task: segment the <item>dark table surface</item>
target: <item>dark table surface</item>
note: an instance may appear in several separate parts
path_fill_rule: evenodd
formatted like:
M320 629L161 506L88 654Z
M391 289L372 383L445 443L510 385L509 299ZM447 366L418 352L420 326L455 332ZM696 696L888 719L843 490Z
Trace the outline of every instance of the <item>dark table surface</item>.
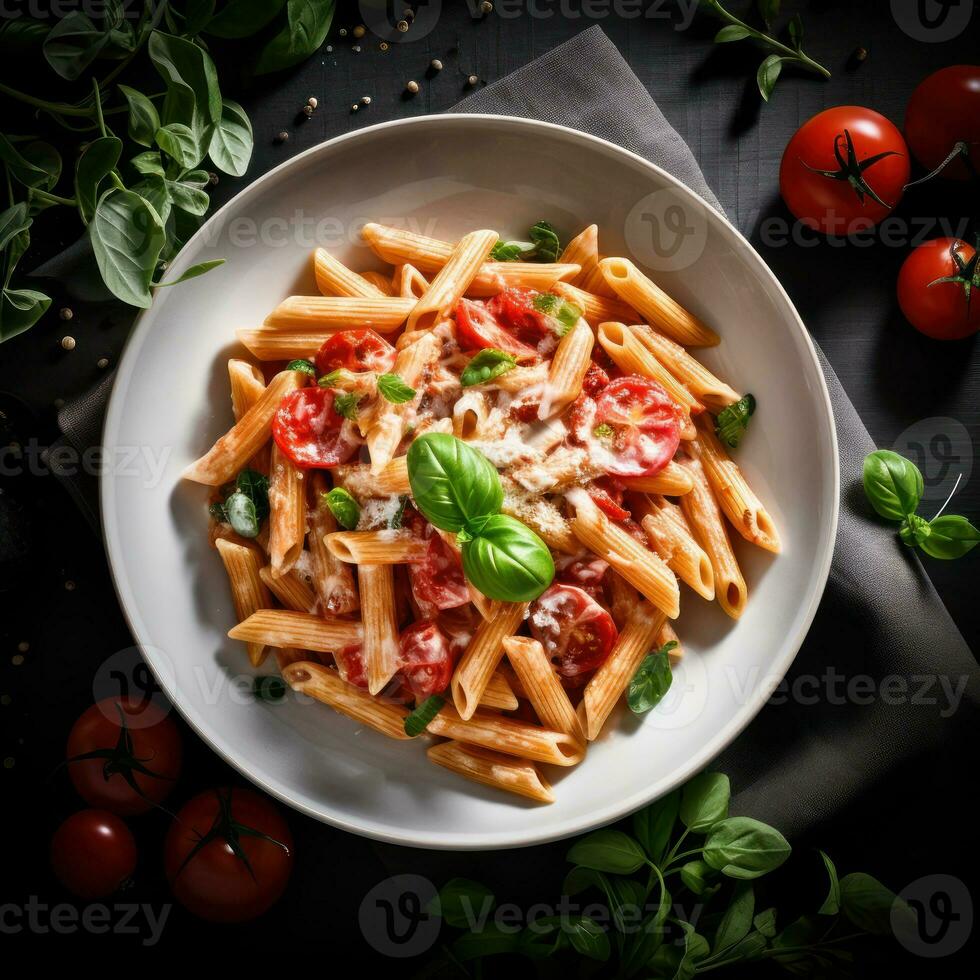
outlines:
M895 301L895 279L910 242L957 230L977 206L964 187L938 183L910 191L898 209L894 240L844 247L809 237L804 241L773 240L773 223L790 221L778 195L777 172L783 148L799 124L828 105L870 105L900 124L909 93L926 74L950 64L976 62L980 12L959 36L936 44L924 27L902 28L886 1L803 3L808 51L834 72L829 82L787 71L768 106L761 106L753 81L758 54L745 45L712 46L716 22L700 16L690 23L690 5L645 0L638 4L592 4L592 11L620 11L597 18L680 134L687 140L728 214L780 278L878 445L918 456L930 479L928 506L938 508L958 473L963 472L954 509L975 520L980 512L980 475L971 473L980 413L980 350L975 340L946 345L923 338L906 324ZM26 838L13 880L16 894L56 901L64 897L44 870L44 849L52 827L78 804L54 770L71 720L91 699L91 674L108 656L131 645L97 541L50 476L25 475L19 489L37 517L31 556L1 585L0 664L3 727L4 787L21 793ZM433 30L382 50L369 33L356 53L336 29L358 23L356 5L343 3L326 49L292 72L243 84L237 94L252 117L257 147L246 179L223 178L211 196L221 204L262 172L322 140L382 121L446 110L467 94L466 75L492 82L596 22L577 0L538 0L531 15L524 4L502 3L490 18L473 19L465 2L445 2ZM26 407L20 429L44 445L56 437L55 400L72 398L100 379L99 358L115 366L127 332L128 316L115 309L75 304L76 316L68 325L50 313L34 330L0 347L0 391L14 394ZM305 929L331 922L341 944L363 946L355 925L359 901L371 884L393 870L426 866L418 852L370 844L297 817L293 820L303 867L285 901L265 922L296 939ZM434 856L431 876L482 873L518 893L545 873L555 889L560 880L562 844L507 855ZM976 556L953 563L927 561L927 570L968 642L980 635ZM902 836L897 827L854 838L847 823L826 829L822 840L865 865L887 855ZM187 769L185 793L231 777L224 764L199 747ZM920 841L907 846L911 868L934 869L940 846ZM153 858L140 882L147 901L162 902L167 893ZM203 929L177 909L163 939L172 942ZM150 815L137 835L158 843L164 820ZM308 96L316 96L320 106L310 120L298 115ZM404 84L413 77L423 85L416 99L403 98ZM437 56L446 66L429 80L425 68ZM78 341L69 354L58 343L67 332ZM366 94L372 103L353 114L350 105ZM870 53L862 64L850 57L859 45ZM281 129L291 134L284 144L274 139ZM66 244L78 231L64 230ZM18 643L30 646L18 659Z

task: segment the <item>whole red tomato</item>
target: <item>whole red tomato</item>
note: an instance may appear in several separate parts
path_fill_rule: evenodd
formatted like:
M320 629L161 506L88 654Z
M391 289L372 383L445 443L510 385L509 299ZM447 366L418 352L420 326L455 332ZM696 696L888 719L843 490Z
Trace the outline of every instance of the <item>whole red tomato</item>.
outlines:
M898 301L905 316L916 329L933 338L947 340L964 338L980 330L980 271L976 249L960 239L947 237L927 241L913 249L903 264L897 283Z
M193 798L181 808L166 837L164 859L165 873L177 900L196 916L215 922L240 922L253 919L268 910L283 893L293 866L292 839L287 826L278 810L269 800L250 790L221 788L205 792Z
M821 112L806 122L791 139L784 152L780 168L780 191L791 212L806 225L829 235L841 235L869 229L890 214L899 201L909 177L909 162L906 144L899 130L886 118L873 110L856 106L839 106Z
M956 65L937 71L921 82L913 92L907 107L905 121L905 136L913 156L928 170L932 171L941 164L959 143L966 144L967 156L975 174L980 172L980 66ZM971 172L965 159L959 157L942 171L944 176L965 181Z
M116 892L134 873L137 862L137 848L132 834L124 822L114 814L100 809L86 809L71 815L58 828L52 838L50 848L50 861L54 873L66 888L78 897L89 900L104 898Z
M91 706L76 721L68 737L66 755L70 778L76 790L88 804L125 816L144 813L167 798L180 772L182 759L181 737L175 722L154 702L135 698L109 697Z

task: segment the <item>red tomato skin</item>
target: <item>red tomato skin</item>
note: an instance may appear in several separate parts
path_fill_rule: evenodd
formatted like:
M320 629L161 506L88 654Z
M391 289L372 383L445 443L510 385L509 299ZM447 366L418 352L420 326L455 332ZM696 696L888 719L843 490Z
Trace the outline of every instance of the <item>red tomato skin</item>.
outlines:
M97 900L113 894L132 877L137 865L137 847L132 834L124 822L116 814L100 809L86 809L72 814L56 830L50 845L50 859L52 870L64 886L75 895L86 900Z
M534 299L539 293L530 289L508 288L499 293L487 302L487 310L503 328L515 335L520 341L535 348L542 339L555 337L549 317L533 308Z
M969 159L975 171L980 169L980 66L954 65L940 70L928 76L914 90L907 106L904 127L906 140L913 155L927 171L931 171L945 160L958 141L969 145ZM956 159L942 171L942 176L953 180L967 180L972 175L964 160Z
M402 679L417 701L445 691L449 685L455 664L452 646L437 624L429 620L421 620L402 631L400 639L400 672Z
M974 256L974 248L960 239L945 237L924 242L912 250L903 263L897 282L897 296L902 312L913 326L925 335L938 340L955 340L967 337L980 330L980 297L975 296L968 308L962 284L957 283L934 283L937 279L957 274L958 269L950 253L951 247L958 244L958 253L966 263Z
M519 359L524 360L537 358L537 352L535 348L523 343L504 329L482 301L461 299L455 310L456 334L460 348L465 351L495 348L512 354Z
M887 118L872 110L856 106L838 106L819 113L806 122L791 139L784 152L780 167L780 191L789 210L804 224L827 235L841 235L868 230L886 217L898 203L909 178L910 167L907 147L900 131ZM850 132L859 161L887 150L896 151L897 155L886 157L864 171L865 182L890 206L884 208L867 195L862 203L853 187L845 180L837 180L809 171L806 166L821 170L835 171L840 168L834 154L835 140L846 129Z
M618 636L618 631L609 613L581 588L561 583L553 583L532 605L528 620L532 636L539 641L563 678L569 678L595 670L605 662Z
M305 387L293 391L284 397L273 418L272 435L279 449L299 468L330 468L348 460L357 448L357 444L345 431L343 424L345 420L333 408L335 393L331 388Z
M440 611L459 607L470 601L470 594L459 558L437 533L431 524L415 511L406 509L403 525L412 530L413 534L429 542L427 553L421 561L411 563L408 567L409 579L414 597L425 617L432 618Z
M589 495L599 508L612 520L617 522L623 521L631 516L631 511L622 507L623 495L623 487L611 478L604 478L590 483L586 488Z
M74 788L89 805L124 817L145 813L169 795L182 768L182 739L176 723L155 702L134 698L109 697L91 706L76 720L69 734L66 749L66 760L95 750L115 748L121 731L117 706L122 708L133 744L135 758L161 778L133 772L134 780L146 798L133 791L120 771L104 779L104 759L89 759L67 763L67 768Z
M344 369L354 372L371 371L381 373L389 372L395 363L396 349L370 328L340 331L334 334L325 341L314 358L318 374L323 375L338 369Z
M586 395L593 398L610 383L610 378L607 372L599 365L595 361L591 361L583 380L582 387L582 392Z
M240 844L249 859L255 877L222 839L210 840L181 870L181 865L200 838L209 831L220 809L214 790L199 794L182 807L168 832L164 847L164 871L176 899L193 914L208 921L229 923L249 921L263 914L280 898L287 885L293 866L293 843L288 827L278 810L269 800L250 790L235 787L231 792L232 817L237 823L253 828L286 846L288 853L275 843L250 835L240 835Z
M362 651L362 644L358 643L344 648L334 653L334 661L337 666L341 676L346 682L360 688L367 689L368 685Z
M608 563L601 559L595 557L581 558L573 558L569 556L561 556L556 561L556 582L577 586L601 603L605 601L604 582L605 575L609 567Z

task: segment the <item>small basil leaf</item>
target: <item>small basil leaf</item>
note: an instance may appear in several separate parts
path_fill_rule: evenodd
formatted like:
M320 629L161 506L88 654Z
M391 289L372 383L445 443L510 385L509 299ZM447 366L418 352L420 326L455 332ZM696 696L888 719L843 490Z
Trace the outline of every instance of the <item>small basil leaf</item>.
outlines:
M460 376L460 383L462 387L468 387L487 382L506 373L516 366L516 359L513 355L494 348L487 348L482 350L468 362Z
M76 11L67 14L52 27L42 45L45 60L60 77L70 81L75 81L98 56L109 40L109 32L102 27L96 26L86 14Z
M922 474L912 462L896 453L886 450L879 450L867 455L863 465L863 483L866 495L875 511L884 518L899 521L915 512L923 493L924 485Z
M720 952L734 946L747 936L752 928L755 904L753 886L745 881L736 884L732 898L719 923L712 946L714 952Z
M606 932L595 920L588 916L576 916L566 917L562 925L562 929L568 937L573 949L583 956L595 961L604 962L609 959L611 950L609 938Z
M122 150L122 141L115 136L99 137L90 142L77 158L75 173L75 193L77 205L83 220L86 224L92 220L97 206L101 184L118 163Z
M557 262L560 253L561 247L557 233L553 226L546 221L540 220L529 230L529 237L535 248L535 260L543 262Z
M754 917L753 922L754 928L763 936L767 938L771 938L775 937L777 933L776 922L776 912L775 908L769 908L759 913Z
M353 530L357 527L360 517L360 508L358 502L344 488L337 487L322 495L325 501L339 524L347 530Z
M283 678L273 675L255 677L252 686L253 695L259 700L270 702L280 701L285 695L287 688Z
M407 495L404 495L399 498L399 506L390 519L388 525L389 529L401 529L403 525L404 514L409 499Z
M406 403L415 397L416 393L415 389L406 384L401 377L395 374L386 373L379 376L377 380L378 392L388 401L395 404Z
M498 241L491 250L490 258L495 261L521 261L525 255L534 251L534 246L531 242L503 241Z
M540 293L533 299L532 304L537 311L544 313L555 320L554 332L560 337L565 336L577 323L583 312L581 308L551 293Z
M300 371L312 377L316 376L315 364L307 359L295 359L288 362L285 368L288 371Z
M621 831L609 829L603 829L594 832L574 843L567 853L566 860L574 864L597 871L615 874L632 874L646 863L646 858L642 849L634 839Z
M634 834L644 847L653 862L660 864L666 853L672 832L679 813L681 796L680 791L675 791L639 811L633 817L633 826Z
M173 181L167 180L165 184L169 197L174 206L195 216L203 216L210 205L210 200L207 194L202 190L194 187L182 181Z
M831 858L821 850L820 854L829 878L829 890L827 896L817 912L822 915L836 915L840 910L841 889L835 865Z
M341 369L337 369L329 373L320 377L317 382L318 386L328 388L335 387L340 379L342 373Z
M159 282L154 284L154 288L160 288L172 286L200 276L224 264L225 259L215 259L196 264L190 267L177 278L164 282Z
M943 515L928 523L928 535L918 542L923 551L931 557L939 559L955 559L964 556L980 542L980 532L964 517L957 515Z
M246 469L240 472L236 480L235 488L237 492L244 493L252 502L255 507L257 519L261 522L269 513L269 480L265 475L254 470Z
M778 55L772 54L764 59L757 72L757 83L762 99L768 102L777 81L781 73L784 59Z
M702 895L709 884L709 878L713 873L713 869L702 860L698 859L686 863L679 869L682 882L696 895Z
M51 305L51 298L37 290L4 288L2 292L2 301L0 301L0 343L25 331L35 324Z
M336 412L343 417L350 420L355 420L357 417L360 396L354 393L343 392L336 395L333 403L333 407Z
M751 32L747 28L737 25L727 25L719 30L714 37L714 42L719 43L734 42L751 36Z
M756 409L756 398L751 394L747 394L733 404L728 406L719 413L716 419L716 433L721 442L733 448L737 447L746 431L751 417Z
M153 145L156 132L161 126L160 118L155 107L149 98L137 90L119 83L118 88L123 94L129 107L128 128L128 134L133 141L141 145L149 147Z
M254 74L265 74L293 66L316 52L327 36L334 14L335 0L324 0L314 3L309 0L286 0L286 22L281 31L272 38L260 52L254 70Z
M462 565L467 579L488 598L511 602L523 602L535 599L551 584L555 573L554 563L547 545L532 531L519 521L507 515L495 514L488 519L476 537L462 544Z
M503 491L497 471L481 453L449 434L429 433L421 436L412 443L407 454L408 475L415 505L431 524L443 530L458 532L472 519L498 512L503 502Z
M660 649L647 655L641 663L630 682L627 691L627 702L630 709L637 714L646 713L662 700L670 688L672 681L672 674L668 655L670 650L677 645L675 641L670 641Z
M892 909L897 904L904 907L905 903L875 878L865 873L850 873L840 880L840 906L845 916L857 927L873 934L885 935L892 932Z
M703 772L689 781L683 788L680 811L680 818L687 828L696 833L707 833L715 823L727 817L730 798L730 785L728 777L721 773L711 773Z
M160 153L154 150L150 150L139 154L131 159L130 163L137 172L148 175L153 175L162 177L166 174L161 161Z
M730 817L714 825L705 843L702 857L710 866L728 876L740 879L750 879L758 877L780 866L789 856L791 849L783 835L773 828L757 820L747 817Z
M407 735L413 738L423 733L444 705L445 701L440 695L431 695L415 707L406 717L404 721L404 729Z
M225 99L222 105L222 111L211 138L208 153L217 168L225 173L237 177L243 176L249 164L253 148L253 134L251 124L247 114L239 104Z
M156 132L154 138L157 145L183 168L194 168L200 160L199 150L194 132L187 126L181 123L174 122L160 128Z
M227 498L224 504L227 519L236 533L245 538L254 538L258 536L260 529L260 522L258 518L255 505L251 498L244 493L236 491Z
M447 925L455 928L468 929L485 920L487 915L492 912L496 902L494 894L483 884L465 878L454 878L447 882L430 904L427 910L430 914L440 916Z

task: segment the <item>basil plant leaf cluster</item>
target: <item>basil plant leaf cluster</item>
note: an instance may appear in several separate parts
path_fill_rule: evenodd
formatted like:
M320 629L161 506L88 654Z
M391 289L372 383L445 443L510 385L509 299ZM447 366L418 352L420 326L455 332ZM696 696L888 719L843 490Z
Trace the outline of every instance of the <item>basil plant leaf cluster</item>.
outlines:
M408 451L408 472L415 506L437 529L457 533L465 575L485 596L503 601L520 602L536 599L550 584L556 572L549 548L533 531L515 519L500 513L504 497L497 469L481 453L449 434L428 433L415 440Z

